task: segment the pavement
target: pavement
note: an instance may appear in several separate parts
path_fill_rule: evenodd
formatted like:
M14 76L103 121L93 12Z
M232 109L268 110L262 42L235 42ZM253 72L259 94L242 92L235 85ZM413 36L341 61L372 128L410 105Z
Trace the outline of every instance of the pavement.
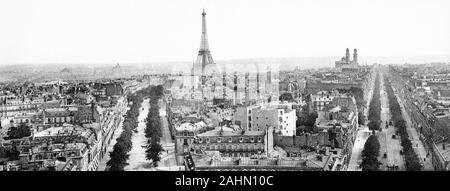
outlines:
M359 167L362 159L362 158L361 154L364 147L364 145L369 136L370 136L371 132L368 128L369 127L365 127L362 129L358 130L354 144L352 151L352 153L347 171L359 171L363 170Z

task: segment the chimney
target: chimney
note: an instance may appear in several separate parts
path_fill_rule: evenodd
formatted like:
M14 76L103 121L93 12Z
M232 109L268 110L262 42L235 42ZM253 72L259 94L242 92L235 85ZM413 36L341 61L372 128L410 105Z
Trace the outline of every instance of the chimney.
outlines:
M236 72L234 74L234 104L237 104L237 99L238 91L237 93L238 88L237 86L238 80L238 76Z
M191 87L192 85L191 94L191 99L194 99L194 92L195 88L194 81L194 62L191 70Z
M45 126L46 122L45 109L45 107L42 112L43 114L43 123Z
M256 76L257 86L257 91L256 100L258 101L261 95L260 94L260 80L259 76L260 78L259 71L259 66L260 65L256 64L257 70Z
M271 89L271 69L269 64L267 67L266 85L266 93L269 94L272 92Z
M91 120L95 122L94 111L95 113L95 106L93 102L91 102L91 115L92 119Z
M225 101L226 97L226 69L224 64L223 77L222 81L223 79L223 85L222 83L223 87L223 98Z

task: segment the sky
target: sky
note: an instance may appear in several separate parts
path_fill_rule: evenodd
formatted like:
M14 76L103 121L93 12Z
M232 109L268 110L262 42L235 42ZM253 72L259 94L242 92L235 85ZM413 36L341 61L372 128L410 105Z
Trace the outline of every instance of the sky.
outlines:
M343 56L346 48L357 48L360 56L419 56L450 55L450 1L446 0L225 0L72 0L6 0L0 2L0 64L49 63L83 63L94 64L181 61L195 62L200 43L202 9L206 9L209 44L214 60L269 57L292 57Z

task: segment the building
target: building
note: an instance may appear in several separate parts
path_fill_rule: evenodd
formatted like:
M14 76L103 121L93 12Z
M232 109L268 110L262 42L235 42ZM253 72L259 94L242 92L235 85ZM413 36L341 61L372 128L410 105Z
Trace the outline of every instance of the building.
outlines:
M339 92L336 90L332 91L321 91L315 94L311 94L310 97L310 105L309 103L310 108L309 111L313 112L313 111L317 112L322 111L332 102L335 97L339 95Z
M206 151L219 151L222 157L239 157L264 156L268 156L268 153L272 152L273 148L273 129L271 128L261 131L247 131L239 129L239 130L226 127L218 127L216 129L199 134L194 138L196 138L193 143L193 148L195 153L203 153Z
M349 162L350 156L352 152L354 142L356 138L356 134L358 126L358 111L355 98L352 96L344 95L340 95L335 97L331 103L326 107L324 111L318 112L318 117L316 120L315 126L318 131L322 131L327 132L329 142L331 147L343 149L341 153L338 157L342 167L345 169Z
M296 110L292 108L292 103L277 103L273 103L243 107L237 108L234 117L234 124L240 126L243 130L248 131L263 131L270 127L273 127L276 134L279 134L285 136L292 136L296 134L296 122L297 118L296 114Z
M345 57L342 57L341 60L335 62L335 68L357 68L358 66L358 57L357 50L355 47L353 55L353 60L350 60L350 55L349 50L347 47Z

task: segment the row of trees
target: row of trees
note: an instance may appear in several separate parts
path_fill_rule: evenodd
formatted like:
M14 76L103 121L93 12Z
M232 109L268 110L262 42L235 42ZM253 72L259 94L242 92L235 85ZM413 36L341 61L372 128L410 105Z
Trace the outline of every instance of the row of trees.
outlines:
M0 147L0 158L6 158L9 160L7 161L18 160L19 158L19 156L20 152L15 148L17 148L14 142L11 148L4 147Z
M144 95L152 86L141 90L140 90L133 94L128 96L128 103L131 103L131 108L127 111L126 116L123 122L123 130L119 137L116 139L117 141L113 148L113 150L110 154L110 160L106 163L110 171L123 171L124 167L128 165L127 161L129 157L128 153L132 147L132 143L131 138L134 130L137 128L138 124L139 109L142 104Z
M380 90L380 77L378 73L375 79L375 87L374 87L372 99L369 106L368 118L369 122L368 126L370 130L379 130L381 121L380 118L381 109Z
M299 136L303 131L311 132L315 130L314 128L315 122L318 116L319 115L315 112L309 112L308 104L299 109L296 110L297 119L296 123L297 131L296 131Z
M18 126L12 126L8 129L7 136L8 134L8 139L17 139L25 137L27 137L31 136L31 131L29 126L24 123L22 123Z
M371 134L365 143L364 146L362 153L362 161L361 166L363 171L377 171L379 170L379 166L381 163L379 162L377 157L379 156L380 146L379 140L375 134Z
M163 88L160 84L159 86L154 86L149 93L150 97L150 109L147 118L146 126L145 131L145 135L147 139L146 152L146 159L151 160L154 166L157 167L158 163L161 159L160 155L162 151L164 151L160 142L160 138L162 135L161 120L159 112L160 108L158 103L163 95Z
M396 132L400 135L401 139L401 143L405 159L406 169L409 171L417 171L421 170L421 165L419 159L417 155L412 148L412 144L409 138L407 131L407 127L406 122L403 118L401 108L398 102L397 98L394 93L391 85L387 77L385 77L385 85L388 95L391 118L393 121L396 128Z
M284 101L293 102L295 101L292 94L290 93L284 93L280 95L279 98L280 101Z

